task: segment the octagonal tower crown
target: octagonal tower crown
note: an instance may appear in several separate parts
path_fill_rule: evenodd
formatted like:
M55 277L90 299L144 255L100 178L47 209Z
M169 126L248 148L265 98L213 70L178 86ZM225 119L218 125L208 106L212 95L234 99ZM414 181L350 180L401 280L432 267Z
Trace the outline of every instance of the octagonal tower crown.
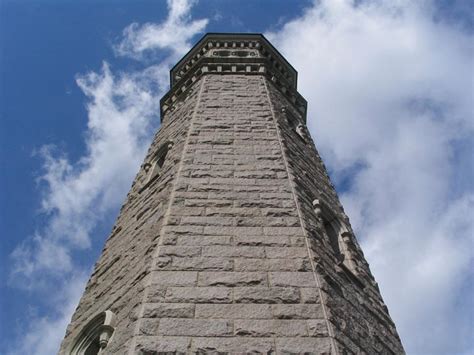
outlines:
M304 118L307 104L303 97L297 92L297 72L262 34L244 33L237 34L233 33L207 33L198 42L170 71L170 90L161 101L161 110L162 116L167 111L174 108L175 101L201 76L210 73L229 74L266 75L278 89L293 102Z

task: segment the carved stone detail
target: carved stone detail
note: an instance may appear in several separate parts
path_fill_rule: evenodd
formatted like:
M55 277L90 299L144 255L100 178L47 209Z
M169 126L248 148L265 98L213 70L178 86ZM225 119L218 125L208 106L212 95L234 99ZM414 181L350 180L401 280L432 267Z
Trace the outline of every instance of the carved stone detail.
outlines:
M111 310L107 310L97 315L92 318L80 332L67 353L69 355L82 355L97 352L97 354L102 354L109 342L114 332L115 315Z
M296 90L297 74L294 69L262 35L250 34L231 35L232 39L220 34L208 34L171 70L171 91L161 99L161 111L162 119L165 114L174 107L173 103L185 92L190 85L203 75L214 73L218 73L223 75L230 74L261 75L267 76L270 80L295 106L305 119L307 103Z

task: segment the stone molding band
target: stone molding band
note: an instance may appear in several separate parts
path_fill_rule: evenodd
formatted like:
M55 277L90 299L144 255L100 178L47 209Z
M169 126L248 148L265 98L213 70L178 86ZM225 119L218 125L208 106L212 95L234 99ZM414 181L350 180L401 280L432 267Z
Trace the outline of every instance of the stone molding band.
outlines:
M267 58L274 68L275 68L285 77L292 87L296 89L297 85L297 72L263 35L247 33L235 34L209 33L202 37L201 40L170 70L170 88L174 87L177 82L192 68L197 61L203 57L240 57L238 58L252 57Z

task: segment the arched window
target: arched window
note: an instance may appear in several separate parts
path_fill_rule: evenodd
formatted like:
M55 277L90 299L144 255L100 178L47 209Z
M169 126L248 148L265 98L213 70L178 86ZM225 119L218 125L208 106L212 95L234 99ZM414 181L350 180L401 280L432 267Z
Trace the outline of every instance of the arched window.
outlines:
M323 217L323 226L334 254L335 254L338 258L341 253L340 247L339 244L339 232L340 231L336 230L337 226L335 226L329 221Z
M167 155L169 151L173 146L173 142L167 142L160 147L157 152L153 157L150 162L147 162L143 165L144 175L141 179L141 183L142 185L140 189L140 193L145 189L155 180L162 174Z
M155 179L161 174L164 163L165 163L166 157L173 144L172 142L168 142L168 143L162 145L155 155L154 156L151 165L151 170L149 174L148 182L150 182Z
M69 350L68 355L100 355L107 346L112 336L114 329L113 325L114 319L114 313L109 310L100 313L90 320L77 336Z
M344 270L351 280L359 287L364 288L364 284L358 276L359 274L356 261L357 257L354 253L355 245L353 239L354 237L344 223L340 221L337 217L327 206L317 199L313 201L313 208L321 228L331 248L331 250L338 266L343 270Z
M313 206L316 216L317 217L333 253L334 256L338 262L338 263L342 263L346 257L345 253L346 249L344 247L342 239L342 235L347 232L347 228L339 220L331 210L325 205L320 202L321 201L317 199L313 201Z

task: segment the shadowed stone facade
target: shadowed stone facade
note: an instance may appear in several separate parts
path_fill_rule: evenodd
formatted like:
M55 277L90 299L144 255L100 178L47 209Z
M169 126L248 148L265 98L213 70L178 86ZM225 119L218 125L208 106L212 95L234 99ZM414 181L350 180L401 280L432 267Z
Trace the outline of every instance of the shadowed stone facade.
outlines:
M306 127L306 102L296 91L297 73L263 36L254 34L208 34L171 70L171 90L162 100L162 125L153 142L129 193L66 333L59 354L81 353L78 348L101 349L100 354L218 353L313 354L404 354L401 342L333 186ZM97 317L105 311L113 318Z

